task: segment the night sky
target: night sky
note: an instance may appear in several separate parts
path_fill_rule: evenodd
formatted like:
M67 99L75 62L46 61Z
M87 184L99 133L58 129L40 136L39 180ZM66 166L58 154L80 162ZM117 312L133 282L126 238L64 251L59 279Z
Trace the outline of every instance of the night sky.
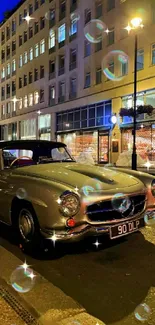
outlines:
M21 1L19 0L0 0L0 21L4 20L3 19L3 13L7 10L11 10Z

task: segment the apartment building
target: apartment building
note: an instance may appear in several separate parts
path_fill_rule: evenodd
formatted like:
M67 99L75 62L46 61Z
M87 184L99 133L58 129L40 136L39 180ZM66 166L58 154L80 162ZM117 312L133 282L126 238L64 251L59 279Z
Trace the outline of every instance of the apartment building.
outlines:
M134 30L129 33L124 29L133 17L139 16L143 19L144 28L138 31L138 49L137 60L138 64L137 105L148 104L155 106L155 41L154 37L155 25L155 6L153 1L113 0L23 0L13 11L6 21L2 22L0 27L1 43L1 70L0 74L1 80L0 98L1 102L0 118L1 140L12 139L55 139L66 142L75 158L83 151L87 150L91 152L95 160L99 162L116 162L119 152L129 150L132 144L132 118L126 117L121 120L118 115L121 107L133 107L134 47ZM137 150L144 158L150 148L155 147L155 121L146 114L138 117L137 132ZM106 54L118 50L125 52L129 58L128 62L118 67L116 61L111 59L110 68L111 73L120 77L118 81L110 80L102 71L102 61ZM102 40L96 44L88 40L85 36L85 29L92 19L100 19L111 32L104 34ZM115 113L118 121L115 126L111 122L111 117Z

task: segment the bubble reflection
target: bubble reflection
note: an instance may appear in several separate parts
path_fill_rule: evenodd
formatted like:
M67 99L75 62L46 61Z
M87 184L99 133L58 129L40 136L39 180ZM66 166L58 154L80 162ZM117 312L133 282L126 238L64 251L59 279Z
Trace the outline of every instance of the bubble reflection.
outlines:
M151 311L149 306L145 303L142 304L138 305L140 306L137 306L134 312L136 319L143 322L148 320L149 316Z
M123 213L127 210L128 210L131 204L131 202L129 198L129 197L126 196L122 193L118 193L114 195L112 199L112 203L111 201L113 209L116 209L114 210L121 212L119 213Z
M102 63L102 70L106 77L111 80L115 81L119 81L123 79L124 75L127 73L128 69L129 58L127 54L122 51L118 50L115 50L110 52L103 58ZM114 72L114 68L115 66L115 70Z
M91 43L98 43L102 41L104 30L105 32L106 26L101 20L96 19L92 19L85 27L84 30L84 34L87 40Z

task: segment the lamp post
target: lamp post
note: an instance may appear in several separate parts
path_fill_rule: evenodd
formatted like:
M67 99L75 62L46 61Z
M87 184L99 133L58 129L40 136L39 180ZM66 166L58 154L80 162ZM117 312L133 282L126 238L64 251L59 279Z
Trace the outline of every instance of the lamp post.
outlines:
M135 33L134 53L134 103L133 120L133 130L132 135L133 133L133 143L132 160L132 170L137 170L137 160L136 143L136 110L137 92L137 33ZM131 20L131 24L133 29L144 26L142 24L142 19L140 18L135 18Z

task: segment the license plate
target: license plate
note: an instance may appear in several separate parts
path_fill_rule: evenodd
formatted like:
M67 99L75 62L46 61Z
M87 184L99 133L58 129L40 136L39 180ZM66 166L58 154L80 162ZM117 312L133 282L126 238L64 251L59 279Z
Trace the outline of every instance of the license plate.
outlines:
M131 221L121 224L110 227L110 239L114 239L128 234L136 231L140 228L145 226L144 218L139 219L134 221Z

